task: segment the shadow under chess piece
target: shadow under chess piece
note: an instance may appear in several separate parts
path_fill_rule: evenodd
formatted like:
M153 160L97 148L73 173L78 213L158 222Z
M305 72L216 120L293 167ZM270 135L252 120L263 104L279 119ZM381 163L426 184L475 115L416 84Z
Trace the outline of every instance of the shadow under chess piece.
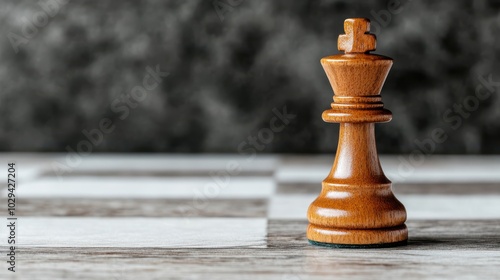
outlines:
M392 113L388 110L384 109L380 94L381 90L392 64L392 58L368 53L376 48L375 35L369 34L370 24L368 19L355 18L345 20L344 27L346 34L339 36L338 48L346 53L321 58L321 63L327 75L335 94L329 110L323 111L323 121L340 123L340 132L336 158L330 173L322 183L322 190L319 196L310 206L307 214L309 222L307 237L312 244L325 246L355 248L399 246L406 244L408 233L406 225L406 210L393 194L391 188L391 183L383 173L377 153L374 132L374 123L391 121Z

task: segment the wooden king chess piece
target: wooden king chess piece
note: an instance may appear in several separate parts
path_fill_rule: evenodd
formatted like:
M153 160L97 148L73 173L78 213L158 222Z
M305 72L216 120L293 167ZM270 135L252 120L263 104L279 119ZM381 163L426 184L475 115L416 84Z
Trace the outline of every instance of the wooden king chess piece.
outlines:
M382 171L377 152L374 133L374 123L389 122L393 114L382 106L380 92L392 64L392 59L384 56L370 54L376 47L375 35L369 34L370 24L369 19L359 18L346 19L344 23L345 34L338 37L338 49L346 53L321 58L321 63L327 75L335 94L330 109L323 112L322 117L325 122L340 123L339 141L334 164L328 176L322 183L322 190L319 196L310 206L307 213L309 224L307 231L307 239L314 245L351 248L388 247L406 244L408 233L406 225L406 210L392 193L391 184Z

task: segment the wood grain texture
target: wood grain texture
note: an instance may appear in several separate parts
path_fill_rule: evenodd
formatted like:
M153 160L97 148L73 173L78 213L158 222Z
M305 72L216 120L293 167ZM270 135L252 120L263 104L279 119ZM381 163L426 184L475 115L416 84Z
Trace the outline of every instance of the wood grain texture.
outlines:
M265 198L274 193L275 184L271 177L224 177L216 179L209 177L159 177L145 178L124 176L118 177L102 177L69 177L62 180L51 177L43 177L33 181L25 183L17 191L19 195L24 198L118 198L164 198L197 199L201 203L208 198Z
M439 220L409 221L410 234L408 246L388 249L364 250L333 249L309 246L304 235L307 221L289 221L271 220L268 224L267 248L231 248L214 250L210 249L129 248L21 248L19 252L21 263L18 279L194 279L332 279L332 275L337 279L373 279L374 275L386 279L444 279L498 279L498 268L500 264L500 225L497 220L475 221L443 221ZM16 279L3 268L0 273L1 279Z
M417 162L412 161L409 155L380 155L380 161L385 174L394 184L419 184L423 185L444 184L451 184L455 185L468 184L472 187L477 184L499 184L500 180L500 155L487 155L483 156L473 155L428 155ZM293 184L302 183L313 183L317 184L322 181L331 169L331 163L334 159L335 155L329 155L301 156L296 155L292 156L283 156L274 176L279 183L289 183Z
M257 279L373 279L374 275L380 278L427 279L497 279L500 262L500 180L496 171L500 165L500 156L429 156L405 182L396 180L395 192L408 209L409 246L388 249L358 250L336 249L310 246L305 235L307 224L306 209L321 189L321 181L328 172L333 156L272 156L246 164L248 170L270 170L273 175L256 177L241 173L230 178L232 182L220 196L208 197L205 204L194 204L195 194L190 182L200 182L208 177L179 177L174 173L193 174L210 170L224 170L227 161L238 160L238 156L215 157L211 167L209 157L179 156L162 158L156 155L138 157L139 171L129 174L136 155L122 155L118 156L90 155L78 170L85 173L63 178L62 183L53 174L40 172L61 156L48 154L42 156L22 154L18 160L19 170L30 170L34 172L21 174L18 210L20 236L34 231L28 227L34 219L47 220L69 218L74 223L59 223L55 228L46 223L37 226L35 237L51 245L43 247L30 246L18 248L18 270L17 274L7 273L5 263L0 270L0 279ZM383 170L397 173L401 156L382 157ZM144 179L152 190L163 197L136 197ZM242 182L255 179L269 187L254 189L256 185ZM169 225L179 227L173 231L162 222L172 219L179 221ZM103 232L81 235L95 228L103 228ZM223 219L222 225L209 222L210 218ZM93 243L92 238L102 236L101 244ZM140 221L151 219L156 220L147 226ZM1 252L6 251L6 241L0 243ZM221 248L225 242L236 246ZM5 203L1 203L0 211L5 211ZM65 186L75 191L61 191ZM226 225L228 220L241 222ZM242 239L235 235L244 235L250 239ZM150 178L148 168L155 171ZM187 221L199 221L198 226ZM176 159L182 164L175 166ZM188 190L179 190L184 185ZM93 244L100 247L86 247ZM141 240L142 233L147 239ZM71 239L80 236L75 242Z
M373 246L402 244L409 236L405 225L406 213L404 206L396 199L391 189L391 181L384 175L377 153L373 123L390 121L393 113L383 108L380 95L381 90L392 64L392 59L386 57L368 54L368 52L375 49L375 36L365 33L369 31L369 19L354 18L345 20L345 35L339 36L339 50L345 50L345 54L323 58L321 62L335 93L331 109L323 112L323 120L327 122L340 122L339 142L334 163L328 177L322 181L322 190L317 199L313 201L307 212L309 223L306 236L314 244L334 245Z
M489 194L494 195L500 195L500 183L469 182L455 183L449 183L438 182L434 183L393 183L392 187L393 191L396 195L405 194L434 195L461 195L465 196L470 195L485 195ZM298 182L296 183L288 182L278 183L277 188L277 194L315 194L321 192L321 184L310 182Z
M186 218L119 217L24 217L18 223L20 228L17 233L17 240L16 245L21 248L26 247L145 247L172 248L227 248L266 247L267 219L263 218ZM1 227L0 232L1 236L7 236L7 227Z
M82 217L251 217L266 217L268 199L244 199L240 198L222 199L218 198L208 200L204 203L196 203L191 199L169 199L107 198L22 198L22 206L16 216L23 217L54 216L59 217L69 216ZM1 204L0 210L4 214L7 210L7 205Z

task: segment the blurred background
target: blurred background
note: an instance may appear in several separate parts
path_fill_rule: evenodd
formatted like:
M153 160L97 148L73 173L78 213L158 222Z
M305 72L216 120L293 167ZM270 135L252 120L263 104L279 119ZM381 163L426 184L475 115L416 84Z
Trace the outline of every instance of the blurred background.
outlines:
M447 141L435 144L431 152L441 154L500 154L500 99L498 95L500 84L500 0L458 1L355 1L323 0L319 1L209 0L143 0L72 1L64 0L5 0L0 3L0 112L0 150L37 152L83 150L99 152L230 153L330 153L335 151L339 125L322 122L321 113L330 106L332 91L319 61L322 57L338 53L337 38L343 31L343 20L349 17L369 17L378 40L376 53L392 57L395 62L382 92L384 106L394 113L392 122L377 125L377 143L380 154L410 153L431 137L436 129L444 131Z

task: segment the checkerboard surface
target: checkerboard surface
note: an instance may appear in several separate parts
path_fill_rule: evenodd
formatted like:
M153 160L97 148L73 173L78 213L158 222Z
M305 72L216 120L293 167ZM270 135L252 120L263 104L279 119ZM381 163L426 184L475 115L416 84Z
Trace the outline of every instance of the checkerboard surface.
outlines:
M417 164L409 164L405 156L388 156L380 158L385 172L393 182L393 191L408 209L409 246L384 249L335 249L310 246L305 236L307 207L319 193L322 181L331 167L333 156L263 156L249 157L237 155L123 155L101 154L89 155L73 166L61 177L56 175L54 166L67 163L67 154L2 154L0 158L4 164L15 160L17 168L17 210L18 226L17 273L8 272L6 264L0 271L0 279L296 279L389 278L432 279L445 277L456 278L500 278L500 156L429 156ZM3 241L0 245L3 253L7 248L7 229L4 225L0 230ZM7 205L4 198L1 208L4 221L7 217ZM2 187L2 197L6 197L6 183Z

